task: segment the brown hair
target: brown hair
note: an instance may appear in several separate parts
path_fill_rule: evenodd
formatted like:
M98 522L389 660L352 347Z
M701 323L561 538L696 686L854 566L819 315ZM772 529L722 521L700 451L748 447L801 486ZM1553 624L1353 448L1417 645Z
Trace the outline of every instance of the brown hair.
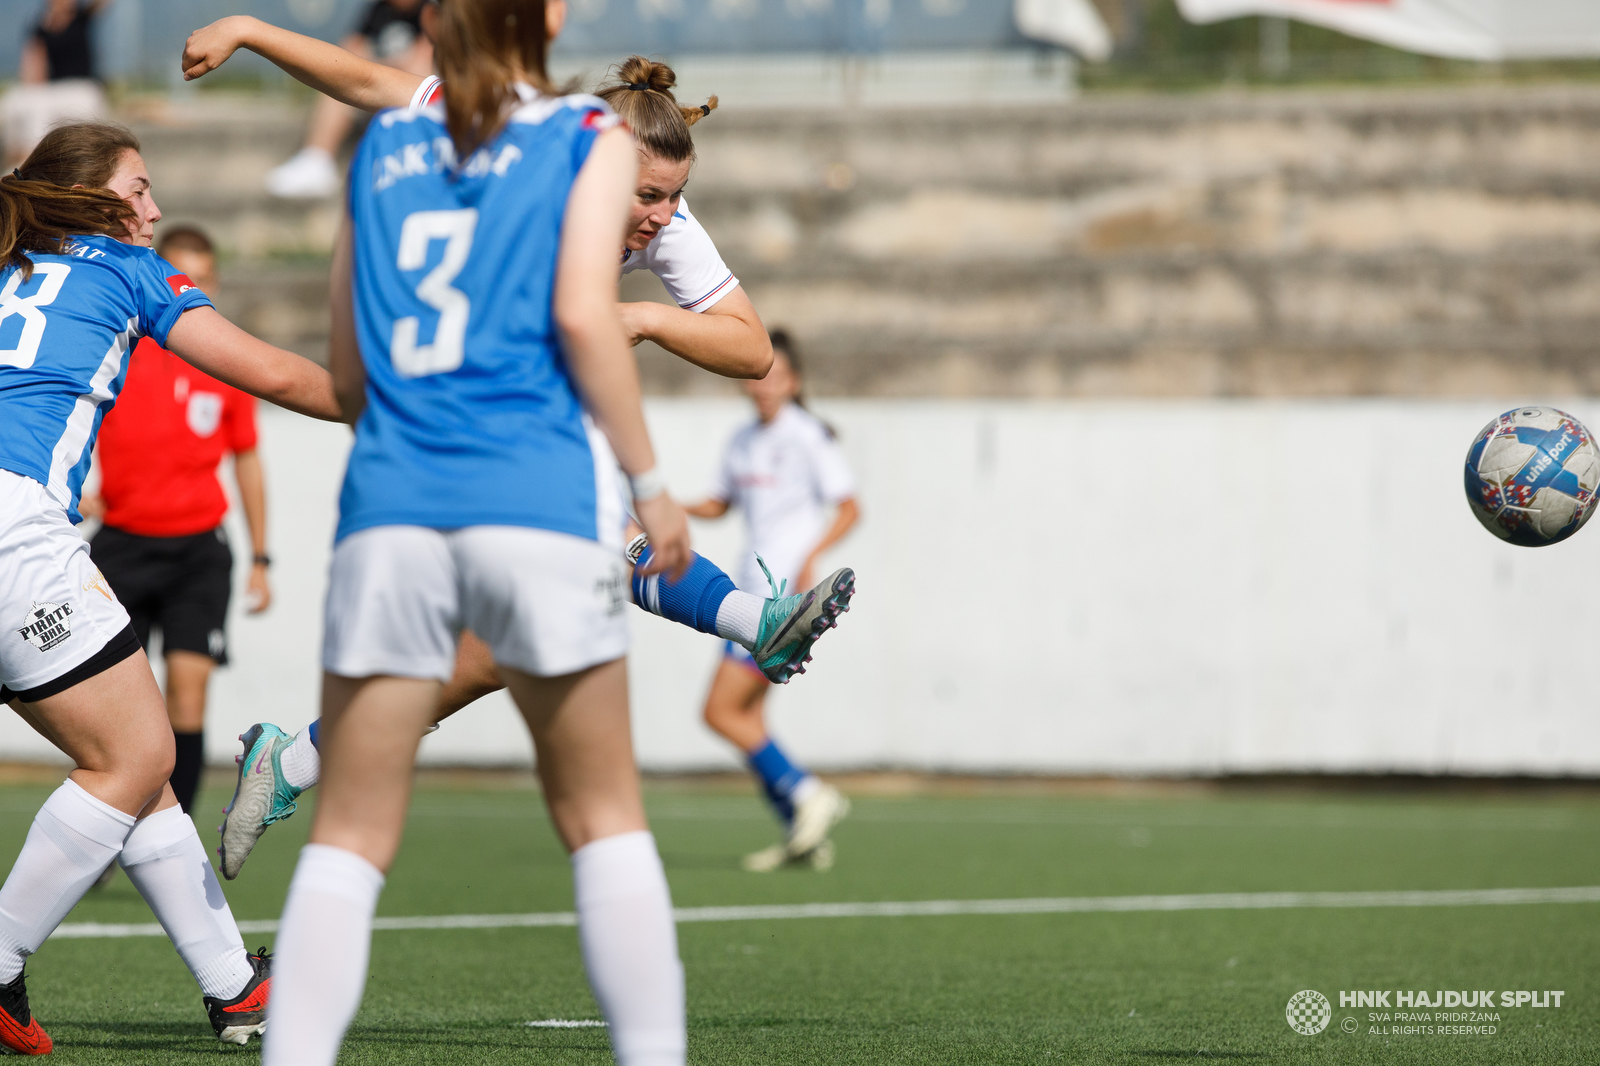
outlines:
M546 73L547 45L544 0L446 0L440 3L435 58L444 84L446 123L460 161L497 135L518 98L512 84L522 78L544 93L555 93Z
M164 229L156 245L157 253L164 257L173 251L185 251L215 257L215 248L207 234L197 226L183 225Z
M0 270L18 267L24 279L31 278L33 265L26 253L62 254L74 235L101 234L122 238L126 233L125 222L135 217L132 207L106 188L126 151L140 151L140 141L125 127L101 123L76 123L51 129L17 170L0 180Z
M618 65L612 75L614 82L602 86L597 92L629 126L640 147L650 154L675 162L693 158L695 151L689 128L718 106L718 99L714 94L700 107L680 107L671 91L676 83L676 75L668 65L635 55Z
M769 338L775 356L781 353L786 360L799 385L793 398L793 402L806 411L810 411L804 397L804 372L801 359L795 344L788 332L780 327L769 331ZM831 424L819 418L818 420L830 438L837 438L837 432Z

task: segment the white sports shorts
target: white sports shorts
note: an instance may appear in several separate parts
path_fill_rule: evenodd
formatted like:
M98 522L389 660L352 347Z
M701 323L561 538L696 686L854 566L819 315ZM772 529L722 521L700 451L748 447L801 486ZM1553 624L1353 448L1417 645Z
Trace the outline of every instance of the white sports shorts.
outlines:
M118 662L139 649L128 615L91 559L89 548L60 505L38 481L0 469L0 690L0 699L19 697L30 702L58 693Z
M466 627L485 641L499 664L540 677L561 676L625 656L629 641L627 617L629 567L618 549L576 536L526 527L480 525L446 532L418 526L377 526L349 535L335 546L326 603L323 666L328 673L351 678L381 676L450 679L458 634Z

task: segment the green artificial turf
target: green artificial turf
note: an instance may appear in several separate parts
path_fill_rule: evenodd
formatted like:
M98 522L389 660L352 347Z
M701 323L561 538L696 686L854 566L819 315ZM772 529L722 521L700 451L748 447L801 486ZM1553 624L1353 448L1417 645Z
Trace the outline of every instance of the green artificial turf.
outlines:
M1600 1060L1600 904L773 920L680 925L688 983L691 1063L1146 1063L1213 1057L1279 1063L1578 1063ZM678 906L1302 890L1463 889L1600 885L1600 798L1581 794L1442 797L1293 795L1139 799L990 796L857 797L854 816L839 829L836 869L751 875L737 868L740 855L772 841L775 829L754 798L722 791L652 790L651 814ZM368 991L341 1063L608 1063L603 1029L529 1029L526 1020L597 1018L571 928L377 932ZM52 940L29 965L29 994L64 1063L193 1063L256 1059L258 1050L220 1047L210 1036L197 991L165 939ZM406 842L379 907L383 916L570 910L570 871L532 790L424 788L417 796ZM1374 1036L1365 1010L1338 1008L1339 989L1563 989L1560 1009L1501 1009L1495 1036ZM305 812L269 833L228 895L239 919L275 918L309 820ZM148 922L151 916L124 877L80 905L67 921ZM47 788L0 788L0 849L13 856ZM1299 1036L1285 1023L1285 1003L1302 988L1334 998L1333 1024L1319 1036ZM214 812L226 797L212 789L201 808ZM208 843L217 818L197 817Z

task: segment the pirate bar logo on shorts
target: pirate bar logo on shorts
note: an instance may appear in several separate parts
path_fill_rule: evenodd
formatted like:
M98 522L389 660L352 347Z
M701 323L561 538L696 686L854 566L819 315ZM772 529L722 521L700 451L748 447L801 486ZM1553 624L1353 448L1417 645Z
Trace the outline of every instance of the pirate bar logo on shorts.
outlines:
M1291 997L1287 1005L1286 1016L1289 1026L1301 1035L1310 1036L1320 1033L1327 1027L1331 1018L1332 1009L1329 1000L1319 992L1312 990L1302 990Z
M23 639L42 653L48 651L70 638L72 608L70 604L43 603L34 602L27 617L29 622L17 631Z

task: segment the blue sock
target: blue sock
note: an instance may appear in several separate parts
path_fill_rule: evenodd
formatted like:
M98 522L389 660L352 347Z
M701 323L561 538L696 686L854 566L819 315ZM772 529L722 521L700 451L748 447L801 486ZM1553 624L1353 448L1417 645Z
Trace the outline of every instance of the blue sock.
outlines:
M664 573L641 578L639 571L653 557L653 550L648 547L635 567L632 582L634 602L648 612L708 634L717 635L716 624L718 610L730 592L737 590L734 582L718 567L697 553L693 554L693 562L681 580L673 583Z
M319 748L318 738L319 738L320 719L313 721L308 728L309 737L314 747Z
M794 813L791 797L796 787L809 776L806 770L792 762L770 737L763 747L747 756L751 768L758 777L769 800L786 823L792 821Z

